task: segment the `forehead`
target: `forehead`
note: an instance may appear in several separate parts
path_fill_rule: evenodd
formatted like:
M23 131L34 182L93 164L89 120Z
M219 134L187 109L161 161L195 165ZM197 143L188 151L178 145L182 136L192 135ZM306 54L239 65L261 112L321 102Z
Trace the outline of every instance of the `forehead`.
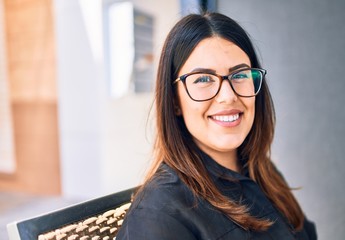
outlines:
M225 73L229 72L229 69L240 64L246 64L250 67L250 62L249 58L245 52L234 43L225 39L218 37L214 37L210 38L207 38L203 40L197 45L188 58L185 63L180 70L180 74L184 74L192 71L196 68L203 68L212 69L219 73Z

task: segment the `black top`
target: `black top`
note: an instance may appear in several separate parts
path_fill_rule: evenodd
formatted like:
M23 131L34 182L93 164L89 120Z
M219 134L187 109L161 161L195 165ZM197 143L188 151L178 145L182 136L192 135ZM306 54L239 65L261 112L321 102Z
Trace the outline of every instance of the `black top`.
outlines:
M203 161L211 177L221 192L233 200L240 201L248 206L250 214L259 218L264 218L269 219L275 223L265 232L256 232L246 231L234 223L233 221L217 210L205 200L194 198L192 193L188 187L181 181L175 171L163 163L158 170L157 177L151 182L144 187L143 191L138 194L131 207L116 238L118 240L143 240L147 239L152 240L174 240L178 239L189 240L194 240L237 239L273 239L286 240L295 239L312 240L317 239L316 232L314 224L306 220L302 231L296 232L292 227L272 204L264 194L258 185L245 174L243 175L225 168L206 155L203 155Z

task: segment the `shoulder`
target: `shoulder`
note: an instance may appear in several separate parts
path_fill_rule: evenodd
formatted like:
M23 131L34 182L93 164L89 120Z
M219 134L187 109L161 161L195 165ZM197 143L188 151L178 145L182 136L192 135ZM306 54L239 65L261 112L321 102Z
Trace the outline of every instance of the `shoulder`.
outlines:
M118 234L118 239L150 239L155 240L161 239L172 240L179 236L180 239L195 240L193 233L190 231L189 224L190 226L188 215L184 210L193 202L191 193L178 177L174 171L165 165L163 165L159 170L152 180L144 185L136 196L126 216Z
M316 240L317 238L317 233L315 223L311 221L306 218L305 217L304 225L304 229L308 236L310 240Z
M181 207L181 205L188 205L192 204L193 200L193 195L191 191L180 179L175 171L163 163L162 165L154 176L152 180L145 184L135 198L133 204L133 208L144 208L154 210L159 210L172 211L178 207Z

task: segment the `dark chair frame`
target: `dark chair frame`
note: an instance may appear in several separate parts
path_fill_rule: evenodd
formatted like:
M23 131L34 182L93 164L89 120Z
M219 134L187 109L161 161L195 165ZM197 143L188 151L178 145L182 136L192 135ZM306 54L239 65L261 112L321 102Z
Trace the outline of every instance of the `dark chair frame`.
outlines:
M76 222L81 221L98 214L101 214L111 209L117 208L126 203L130 202L137 188L133 188L126 190L77 204L58 210L28 219L17 222L14 222L7 225L7 229L10 240L31 240L38 239L39 235Z

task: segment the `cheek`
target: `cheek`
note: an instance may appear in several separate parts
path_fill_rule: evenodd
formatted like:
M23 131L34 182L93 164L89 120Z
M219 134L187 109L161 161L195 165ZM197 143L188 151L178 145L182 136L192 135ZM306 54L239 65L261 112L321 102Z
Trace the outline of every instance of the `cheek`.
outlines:
M179 107L180 107L183 118L190 116L187 114L198 106L195 106L195 102L191 100L186 91L182 83L180 84L179 85L177 91L177 96Z
M182 86L178 88L178 101L181 112L181 114L188 129L190 132L190 129L199 124L200 120L202 121L204 119L206 110L207 110L207 106L206 102L196 102L191 99L190 98L185 90L183 86Z
M255 107L255 101L256 101L255 97L244 98L243 96L243 98L239 97L239 99L244 107L248 110L254 111Z
M191 102L190 100L186 99L185 100L180 106L181 106L181 112L186 125L193 125L193 123L196 124L198 120L202 120L204 118L205 112L206 111L204 105L196 102Z
M248 133L251 129L253 125L255 116L255 97L251 98L238 98L240 102L240 103L244 108L245 109L243 117L243 122L242 127L243 133L248 134Z
M254 121L255 115L255 98L247 98L249 99L244 99L243 102L244 105L248 114L247 113L248 119L248 120L250 123L250 125L252 125Z

